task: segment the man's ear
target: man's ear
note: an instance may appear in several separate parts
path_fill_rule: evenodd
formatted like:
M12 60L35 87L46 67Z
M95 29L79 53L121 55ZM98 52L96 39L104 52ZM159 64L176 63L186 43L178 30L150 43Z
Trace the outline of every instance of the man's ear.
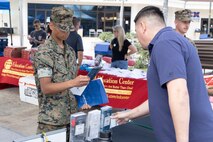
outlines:
M145 22L141 21L140 22L140 26L143 34L145 32L147 27Z
M175 26L177 26L178 22L179 21L175 19L174 24L175 22Z
M52 31L54 27L54 23L52 22L49 23L49 27Z

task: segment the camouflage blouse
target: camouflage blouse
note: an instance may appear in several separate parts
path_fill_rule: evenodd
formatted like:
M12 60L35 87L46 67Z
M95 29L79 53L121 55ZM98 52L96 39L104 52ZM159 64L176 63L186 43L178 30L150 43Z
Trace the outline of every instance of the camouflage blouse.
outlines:
M75 78L76 77L77 67L75 54L74 50L71 49L65 42L64 45L64 49L60 48L54 40L54 39L50 37L43 45L40 45L39 49L35 56L33 65L35 73L34 72L36 84L38 90L39 112L38 121L41 123L53 125L64 125L69 124L70 114L76 112L77 112L77 104L75 98L68 89L64 91L54 94L49 95L45 95L41 90L40 81L39 83L39 78L46 77L50 77L52 82L55 83L64 82Z

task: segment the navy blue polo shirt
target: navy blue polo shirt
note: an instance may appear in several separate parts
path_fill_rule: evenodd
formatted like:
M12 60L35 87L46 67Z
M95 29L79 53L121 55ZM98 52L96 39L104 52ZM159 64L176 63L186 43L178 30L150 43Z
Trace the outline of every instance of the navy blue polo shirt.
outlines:
M72 47L75 51L76 55L76 58L78 58L78 56L77 52L80 51L84 51L83 44L81 36L76 32L78 31L71 31L67 39L66 40L67 44Z
M170 27L166 27L159 31L155 37L154 37L149 46L150 58L150 63L148 69L147 76L148 82L149 104L151 119L156 137L159 142L176 142L175 133L172 119L168 101L168 92L166 87L166 83L170 81L178 78L182 78L186 80L189 94L190 104L190 115L189 142L213 142L213 113L208 97L203 77L202 70L200 62L199 57L196 50L190 42L181 35L176 32Z

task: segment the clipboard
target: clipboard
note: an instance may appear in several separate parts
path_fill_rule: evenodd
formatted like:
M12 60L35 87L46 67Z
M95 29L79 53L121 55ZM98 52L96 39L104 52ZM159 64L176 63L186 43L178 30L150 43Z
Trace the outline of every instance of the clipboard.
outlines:
M90 77L90 81L93 80L98 73L102 68L101 66L95 66L97 67L93 67L87 75Z

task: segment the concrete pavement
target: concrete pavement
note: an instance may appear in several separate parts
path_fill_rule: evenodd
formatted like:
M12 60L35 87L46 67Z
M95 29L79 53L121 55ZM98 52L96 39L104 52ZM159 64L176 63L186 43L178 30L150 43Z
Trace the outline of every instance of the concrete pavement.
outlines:
M19 94L19 90L18 86L13 88L9 88L1 90L0 91L0 142L12 142L12 140L19 138L28 136L33 135L36 133L37 124L38 106L26 103L20 101Z

